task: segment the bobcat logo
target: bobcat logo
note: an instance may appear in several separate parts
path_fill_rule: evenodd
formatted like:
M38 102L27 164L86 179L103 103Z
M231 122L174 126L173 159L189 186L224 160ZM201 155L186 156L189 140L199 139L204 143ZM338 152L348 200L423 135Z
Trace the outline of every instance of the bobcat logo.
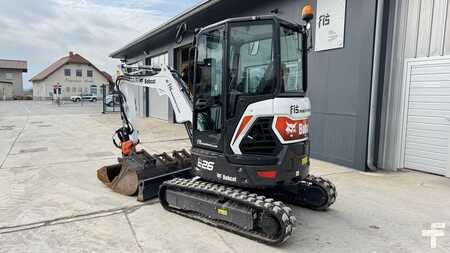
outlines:
M293 137L296 132L297 124L297 123L292 124L286 123L286 130L285 128L286 133L290 136L288 137Z

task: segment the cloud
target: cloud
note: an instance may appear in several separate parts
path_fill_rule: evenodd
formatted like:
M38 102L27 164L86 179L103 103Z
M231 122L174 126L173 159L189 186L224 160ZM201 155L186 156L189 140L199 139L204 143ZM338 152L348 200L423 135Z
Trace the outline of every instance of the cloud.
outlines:
M58 59L68 54L68 51L78 52L100 68L113 74L118 61L108 57L109 54L183 10L194 3L191 1L133 0L22 0L20 1L0 1L0 26L2 30L0 34L0 58L28 60L29 71L24 77L24 87L31 87L27 80Z

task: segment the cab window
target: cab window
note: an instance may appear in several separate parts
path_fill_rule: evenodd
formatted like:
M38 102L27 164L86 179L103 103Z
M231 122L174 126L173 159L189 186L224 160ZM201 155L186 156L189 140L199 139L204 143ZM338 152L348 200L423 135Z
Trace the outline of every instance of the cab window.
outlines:
M275 82L274 67L272 63L273 55L273 24L251 24L235 25L230 28L229 71L229 93L254 95L259 94L268 94L274 92Z
M206 145L214 148L218 147L221 138L222 124L222 81L223 59L224 27L211 31L205 32L199 36L199 41L196 66L196 82L194 87L195 91L194 106L195 127L196 133L194 138L197 138L197 144Z
M301 48L302 42L302 38L300 33L298 32L283 26L281 26L280 31L280 43L281 65L281 92L290 93L296 93L303 92L302 53Z

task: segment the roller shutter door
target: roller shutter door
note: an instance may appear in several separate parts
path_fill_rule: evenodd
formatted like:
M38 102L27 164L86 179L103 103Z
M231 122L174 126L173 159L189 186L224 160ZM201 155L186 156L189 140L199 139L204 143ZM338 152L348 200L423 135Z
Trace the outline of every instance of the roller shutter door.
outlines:
M443 175L450 176L449 168L450 120L450 58L442 59L437 56L434 60L412 61L407 63L406 74L406 101L405 99L406 113L404 131L405 132L403 145L404 157L404 166L408 168Z

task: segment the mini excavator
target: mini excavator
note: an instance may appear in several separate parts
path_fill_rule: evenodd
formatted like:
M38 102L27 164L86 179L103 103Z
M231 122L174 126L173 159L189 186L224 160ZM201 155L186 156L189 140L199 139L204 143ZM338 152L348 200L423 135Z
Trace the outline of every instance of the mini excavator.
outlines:
M329 180L309 174L310 155L309 123L311 112L310 102L306 95L308 85L307 72L307 56L311 43L310 21L313 16L312 6L306 5L301 14L306 25L293 23L274 15L232 18L196 30L192 47L195 54L192 79L187 82L173 69L167 66L138 66L122 65L123 74L117 79L116 88L120 95L123 126L115 132L114 144L123 151L118 164L103 167L97 171L98 178L115 191L127 195L137 195L140 201L158 197L162 206L168 211L271 245L277 245L286 241L294 231L296 220L294 213L285 203L301 206L316 210L325 210L336 201L336 187ZM168 97L174 111L176 122L184 125L193 147L189 151L183 150L151 155L143 150L138 151L139 138L135 123L136 117L136 87L149 87L157 90L159 95ZM183 23L178 29L176 38L179 43L187 29Z

